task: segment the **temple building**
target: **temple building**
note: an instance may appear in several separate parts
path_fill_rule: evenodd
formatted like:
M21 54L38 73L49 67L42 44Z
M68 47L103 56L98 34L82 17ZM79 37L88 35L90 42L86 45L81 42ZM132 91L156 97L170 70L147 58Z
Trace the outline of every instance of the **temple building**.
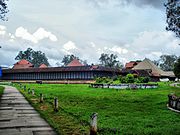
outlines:
M44 64L43 64L38 68L33 67L33 64L25 60L22 60L16 63L12 69L6 69L2 70L2 80L45 80L49 81L68 80L92 80L97 77L111 77L116 75L120 75L121 71L120 69L114 68L109 68L101 66L94 66L84 65L76 59L72 60L67 66L63 67L48 67Z
M150 60L146 58L144 60L132 68L132 71L136 72L136 73L140 75L138 76L143 76L143 74L147 74L144 76L147 76L151 78L151 81L159 81L160 79L167 78L170 80L175 80L176 76L175 78L175 75L173 71L164 71L162 70L158 67Z
M13 69L18 69L31 68L35 66L28 61L24 59L23 59L18 62L14 64Z
M131 61L125 64L125 69L132 69L133 68L141 62L142 61Z

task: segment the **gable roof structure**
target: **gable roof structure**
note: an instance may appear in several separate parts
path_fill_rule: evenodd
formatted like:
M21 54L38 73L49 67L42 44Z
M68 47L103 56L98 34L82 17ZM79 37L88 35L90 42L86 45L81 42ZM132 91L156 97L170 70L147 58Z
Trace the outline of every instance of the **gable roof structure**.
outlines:
M146 58L145 59L133 68L133 70L149 70L149 71L153 77L154 76L159 77L163 76L168 77L175 77L174 73L171 71L167 71L169 72L164 71L159 68L150 60Z
M131 69L135 66L141 62L131 61L127 63L125 65L126 70L127 69Z
M38 67L41 68L47 68L48 66L44 64L42 64Z
M74 66L85 66L77 59L72 60L67 66L69 67Z
M24 59L21 60L14 64L13 69L19 69L26 68L30 68L34 67L33 64L28 61Z

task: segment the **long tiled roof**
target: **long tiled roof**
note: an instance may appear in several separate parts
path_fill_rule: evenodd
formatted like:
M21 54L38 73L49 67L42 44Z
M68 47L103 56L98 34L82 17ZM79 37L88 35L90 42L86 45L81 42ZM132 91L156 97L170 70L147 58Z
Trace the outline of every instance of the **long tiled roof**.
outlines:
M73 66L75 67L71 66L73 67L55 67L39 68L34 68L18 69L5 69L4 68L3 73L24 73L22 72L26 73L39 72L61 72L76 71L100 71L115 72L121 72L121 70L116 68L117 69L113 68L109 68L100 66L95 67L93 66Z

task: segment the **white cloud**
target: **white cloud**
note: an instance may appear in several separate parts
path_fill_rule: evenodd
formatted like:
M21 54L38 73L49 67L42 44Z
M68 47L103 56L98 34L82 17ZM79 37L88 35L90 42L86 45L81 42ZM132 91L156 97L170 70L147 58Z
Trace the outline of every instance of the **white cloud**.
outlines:
M128 53L128 50L120 47L119 46L115 46L109 49L112 50L110 51L116 52L120 54L124 54Z
M77 49L77 48L74 42L70 41L69 41L63 45L63 48L68 51L70 50Z
M0 30L6 30L6 26L0 25Z
M16 29L15 36L18 37L19 37L26 40L30 41L34 43L38 43L37 39L27 31L28 30L22 27L20 27Z
M2 25L0 25L0 35L5 35L6 33L6 27Z
M48 38L52 41L57 41L57 37L50 32L46 31L44 28L40 28L35 32L32 34L28 32L28 30L22 27L20 27L16 29L15 36L26 40L30 41L34 43L38 43L39 41L43 39Z
M57 37L50 32L47 31L43 28L39 28L33 35L36 39L37 40L41 40L45 38L48 38L52 41L57 41Z

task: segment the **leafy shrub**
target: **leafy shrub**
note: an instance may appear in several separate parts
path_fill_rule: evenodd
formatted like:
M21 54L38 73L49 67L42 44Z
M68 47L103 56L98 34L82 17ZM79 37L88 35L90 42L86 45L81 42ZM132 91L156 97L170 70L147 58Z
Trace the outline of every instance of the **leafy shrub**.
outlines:
M136 80L137 83L148 83L150 79L148 78L150 77L138 77Z
M132 74L127 74L126 77L126 82L129 83L134 83L135 81L134 75Z
M142 83L147 83L151 80L150 79L149 77L143 77Z
M120 81L122 82L120 83L126 83L126 77L122 77Z
M114 82L109 78L107 77L97 77L96 79L96 83L109 84Z

